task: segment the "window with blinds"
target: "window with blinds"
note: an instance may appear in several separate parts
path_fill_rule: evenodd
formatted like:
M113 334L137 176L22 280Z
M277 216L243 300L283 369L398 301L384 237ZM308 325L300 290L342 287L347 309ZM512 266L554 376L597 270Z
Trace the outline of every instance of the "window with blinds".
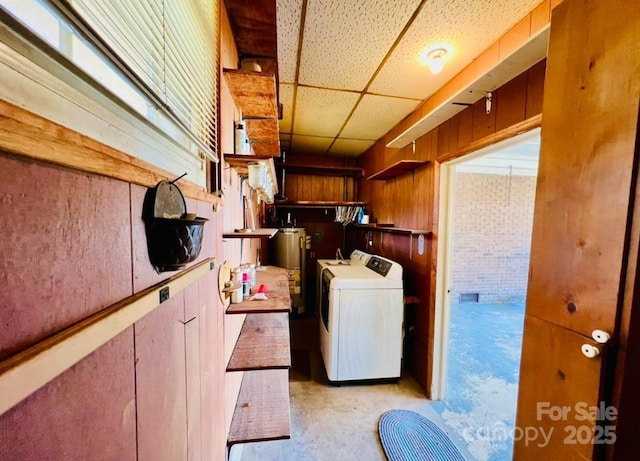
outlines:
M40 37L136 112L192 153L203 154L217 162L218 52L218 0L114 0L106 1L84 0L0 0L0 4Z

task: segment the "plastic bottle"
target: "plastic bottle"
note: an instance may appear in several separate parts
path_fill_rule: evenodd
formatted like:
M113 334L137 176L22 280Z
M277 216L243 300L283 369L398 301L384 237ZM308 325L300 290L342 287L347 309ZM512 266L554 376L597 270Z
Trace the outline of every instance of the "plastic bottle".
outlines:
M249 265L248 263L248 267L250 278L250 287L252 288L256 288L257 283L256 276L256 264L252 263L250 263Z
M244 298L248 298L250 295L250 282L249 278L250 276L248 271L243 271L242 275L242 279L243 293Z
M235 154L246 154L250 153L248 150L248 144L246 136L245 126L243 122L241 121L236 123L235 128Z

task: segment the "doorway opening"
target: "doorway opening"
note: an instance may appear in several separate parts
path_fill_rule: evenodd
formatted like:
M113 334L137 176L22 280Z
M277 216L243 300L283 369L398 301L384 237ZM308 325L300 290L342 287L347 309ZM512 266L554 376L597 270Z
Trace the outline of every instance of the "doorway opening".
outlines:
M440 206L441 214L437 288L434 374L432 396L445 422L467 442L469 452L479 460L511 460L528 273L539 150L540 130L536 129L443 165L441 172Z

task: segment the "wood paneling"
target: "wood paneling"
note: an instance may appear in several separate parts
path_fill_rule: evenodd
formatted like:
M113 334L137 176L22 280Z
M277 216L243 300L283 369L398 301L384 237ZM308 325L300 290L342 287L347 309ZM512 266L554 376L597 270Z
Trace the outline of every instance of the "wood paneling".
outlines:
M486 98L482 98L474 104L472 118L473 119L472 140L476 141L490 135L496 131L496 115L497 109L493 108L488 114L486 110ZM509 107L514 107L509 100Z
M277 56L276 9L276 2L272 0L253 0L249 2L238 0L227 0L223 3L227 8L236 43L241 56L270 58L275 61Z
M495 94L496 100L494 110L496 114L495 125L494 131L499 131L507 128L520 122L526 118L526 101L528 97L528 73L524 73L502 86ZM507 103L503 105L499 103L504 99ZM524 87L527 91L522 91Z
M129 328L70 369L7 412L0 416L0 460L63 460L67 461L110 460L136 461L136 414L135 399L133 329Z
M135 324L135 349L138 458L139 461L169 461L187 458L187 413L184 315L184 296L181 294L171 299L144 318Z
M201 392L202 386L200 332L200 296L199 291L200 287L197 283L184 290L184 323L185 353L185 369L187 421L187 461L198 461L203 459L202 444L202 396Z
M0 306L0 360L9 356L35 343L132 294L131 279L131 237L129 217L129 184L111 179L72 171L0 153L0 167L6 180L0 183L0 230L3 238L0 247L0 277L3 297Z
M425 389L430 388L431 356L430 344L433 340L433 318L435 310L435 290L438 213L439 162L447 161L540 126L540 113L545 63L542 62L495 91L495 103L490 114L486 115L484 99L445 122L416 141L416 156L421 159L430 160L430 164L411 173L386 181L367 181L363 179L358 182L358 199L367 202L373 222L393 224L397 227L426 229L433 233L428 240L426 254L416 259L415 242L413 259L408 259L408 238L390 239L386 236L374 235L374 247L366 247L365 234L361 232L348 236L348 244L373 253L378 252L393 259L399 258L404 261L405 279L410 287L420 299L420 304L415 307L415 327L411 334L415 337L407 347L413 352L404 363ZM363 167L367 176L382 169L400 156L414 159L410 144L407 150L386 148L382 142L378 142L359 159L359 165Z
M525 115L525 119L528 119L538 114L542 113L542 105L544 86L544 82L546 67L546 60L544 60L532 67L528 73L527 96Z
M636 4L622 0L592 2L585 0L565 0L553 13L544 97L541 151L532 243L529 289L527 300L527 323L536 327L525 328L517 425L564 429L582 425L572 417L559 423L540 418L533 410L538 401L575 408L578 403L615 405L620 413L623 402L637 401L638 375L623 375L632 361L638 367L633 348L640 332L629 320L637 315L637 254L640 220L637 208L638 122L640 91L640 34ZM583 343L591 344L591 333L596 329L607 331L612 337L602 355L616 363L605 361L601 371L599 358L587 359L577 351ZM626 413L626 419L600 421L603 427L614 427L617 440L637 440L640 435L637 417ZM572 445L555 442L550 453L559 458L601 458L591 444ZM623 446L600 443L594 448L606 450L609 459L630 460L638 451L632 442ZM539 459L540 450L518 441L515 452L522 459ZM553 337L559 349L540 347ZM578 338L571 343L560 343L569 335ZM550 376L562 370L561 381ZM543 376L548 385L537 386ZM566 369L573 370L575 376L565 373ZM584 422L589 429L593 422Z
M225 374L220 371L225 369L224 344L225 336L223 316L223 307L219 300L217 290L217 272L212 272L209 276L199 281L198 286L199 301L200 355L201 429L202 437L201 444L203 456L203 460L212 460L221 461L225 460L226 441L225 404ZM222 238L216 240L220 246Z
M590 360L582 355L580 348L585 342L585 338L570 331L526 314L522 352L518 404L518 428L534 428L538 431L543 430L549 440L546 444L542 442L542 434L538 432L540 440L530 441L518 440L515 445L514 459L592 459L594 446L590 441L595 420L580 420L581 415L576 412L576 403L581 402L593 406L598 405L599 391L599 381L591 379L599 374L602 361L600 356ZM544 408L569 408L565 418L545 413ZM587 428L587 442L577 443L585 438L583 431L577 429L583 427ZM575 428L579 437L572 437L571 427ZM544 397L540 394L544 389Z
M616 25L614 33L607 33L605 37L594 37L594 30L602 30L609 21L603 22L597 19L601 15L619 17L620 13L611 8L584 7L585 12L574 6L585 2L566 2L555 10L561 17L552 31L544 106L543 130L531 254L531 274L528 298L528 313L589 337L597 318L597 328L614 331L621 271L623 266L630 193L635 157L639 83L633 77L640 60L627 60L628 51L614 51L626 44L638 46L640 36L638 32ZM571 302L576 306L574 310L567 308ZM567 4L575 5L568 11ZM572 26L559 26L566 22Z

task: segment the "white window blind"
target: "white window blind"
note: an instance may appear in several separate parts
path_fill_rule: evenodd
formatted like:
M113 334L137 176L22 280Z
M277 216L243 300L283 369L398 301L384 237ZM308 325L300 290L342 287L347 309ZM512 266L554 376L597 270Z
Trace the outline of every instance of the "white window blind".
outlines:
M218 51L219 0L0 0L0 6L5 7L35 33L131 108L191 152L199 151L217 162ZM179 126L183 134L175 132ZM48 15L56 13L58 19Z
M205 0L116 0L106 1L84 0L51 0L54 4L68 9L88 25L117 57L146 88L156 96L173 115L211 151L215 150L217 139L217 124L218 10L217 1Z

